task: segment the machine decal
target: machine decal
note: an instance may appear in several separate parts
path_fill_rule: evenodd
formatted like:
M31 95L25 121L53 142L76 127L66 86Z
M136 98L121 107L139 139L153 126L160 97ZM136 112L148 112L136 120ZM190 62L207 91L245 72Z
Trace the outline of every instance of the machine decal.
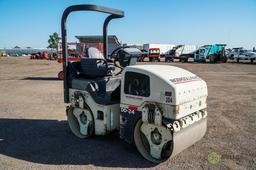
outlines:
M172 97L170 96L166 96L165 101L167 103L172 103Z
M171 79L170 80L172 83L177 84L190 82L195 81L201 81L201 79L197 76L191 76L189 77L182 77Z
M170 91L166 91L165 94L165 96L172 96L172 92Z
M165 91L165 103L172 103L172 92L170 91Z
M122 107L121 108L121 112L127 113L130 114L135 114L135 110L133 109Z

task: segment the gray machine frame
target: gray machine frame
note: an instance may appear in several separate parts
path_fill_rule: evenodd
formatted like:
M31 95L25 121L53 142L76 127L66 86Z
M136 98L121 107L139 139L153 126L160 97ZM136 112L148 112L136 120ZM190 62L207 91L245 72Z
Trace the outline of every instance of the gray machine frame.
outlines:
M106 18L103 25L103 50L104 58L107 59L108 57L108 39L107 28L109 23L112 19L125 17L124 16L124 12L116 9L113 9L101 6L93 5L76 5L66 8L62 16L61 22L61 26L62 46L63 67L64 77L64 101L65 103L69 103L69 84L68 79L69 81L68 69L69 61L68 63L67 52L68 54L67 47L67 31L66 22L68 17L70 13L78 11L95 11L105 13L110 15L106 17Z

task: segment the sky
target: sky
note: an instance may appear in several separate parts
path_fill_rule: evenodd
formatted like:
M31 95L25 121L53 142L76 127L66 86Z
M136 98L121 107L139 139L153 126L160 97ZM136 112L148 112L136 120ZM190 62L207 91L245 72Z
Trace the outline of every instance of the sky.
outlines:
M82 4L92 4L105 6L122 10L125 12L125 17L120 19L113 20L109 25L109 34L116 35L122 43L135 44L152 43L175 44L187 44L200 45L220 43L224 43L231 47L238 47L242 46L248 49L252 49L256 44L256 0L153 0L71 0L0 0L0 48L11 48L15 46L39 48L44 48L48 46L49 35L54 32L61 33L60 24L62 14L65 8L71 5ZM68 36L68 41L77 41L75 35L102 35L102 27L104 19L107 15L93 12L77 12L71 14L67 20Z

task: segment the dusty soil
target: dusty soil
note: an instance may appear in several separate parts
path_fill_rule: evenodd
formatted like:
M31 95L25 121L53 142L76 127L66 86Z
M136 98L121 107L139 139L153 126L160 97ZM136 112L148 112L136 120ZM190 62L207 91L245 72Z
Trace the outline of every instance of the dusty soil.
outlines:
M202 140L191 147L185 150L173 159L157 165L149 162L142 158L133 145L126 144L124 141L120 140L117 133L102 137L95 137L84 140L76 138L70 131L67 124L65 113L65 106L63 103L63 96L62 81L57 80L57 74L62 66L55 61L31 60L25 57L15 58L7 57L9 58L0 58L0 169L69 169L114 168L141 168L170 169L256 169L256 163L256 64L248 64L250 63L239 64L231 62L224 64L169 63L189 70L203 78L207 82L209 91L208 104L208 129L206 135ZM211 164L208 160L208 156L214 154L219 156L220 160L215 164Z

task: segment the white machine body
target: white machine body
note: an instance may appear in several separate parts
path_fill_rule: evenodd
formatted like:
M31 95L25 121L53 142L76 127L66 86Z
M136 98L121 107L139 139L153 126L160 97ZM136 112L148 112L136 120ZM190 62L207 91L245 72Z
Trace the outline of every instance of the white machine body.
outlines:
M202 110L206 108L206 101L208 93L207 88L206 82L194 74L186 70L177 67L162 65L164 66L156 65L138 65L126 67L123 72L122 81L121 92L121 105L131 105L140 107L145 102L155 102L160 103L163 111L164 117L171 119L179 119L197 111ZM133 72L140 73L149 77L150 94L148 97L132 95L123 93L124 92L125 76L125 72Z
M138 65L134 66L130 66L125 68L122 75L121 94L121 100L120 137L129 142L134 141L140 153L147 159L153 162L158 162L164 159L164 155L172 157L197 142L205 135L207 128L207 120L206 101L208 93L206 82L194 74L178 67L163 65ZM148 151L142 141L146 141L148 141L149 149ZM133 130L134 136L130 135ZM140 139L142 135L145 139Z

